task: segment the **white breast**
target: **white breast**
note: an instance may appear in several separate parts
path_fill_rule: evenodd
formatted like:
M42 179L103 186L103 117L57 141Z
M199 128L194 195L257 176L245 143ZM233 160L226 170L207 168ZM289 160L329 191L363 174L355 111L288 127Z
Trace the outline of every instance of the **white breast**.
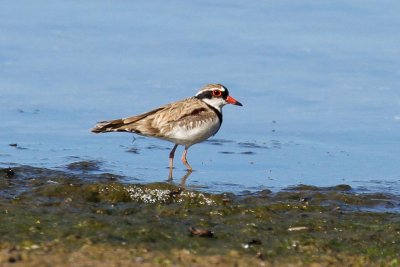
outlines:
M191 122L185 125L178 125L172 129L173 130L165 135L165 139L166 139L177 144L183 145L188 147L192 145L203 141L216 134L220 127L220 123L218 118L211 118L205 121Z

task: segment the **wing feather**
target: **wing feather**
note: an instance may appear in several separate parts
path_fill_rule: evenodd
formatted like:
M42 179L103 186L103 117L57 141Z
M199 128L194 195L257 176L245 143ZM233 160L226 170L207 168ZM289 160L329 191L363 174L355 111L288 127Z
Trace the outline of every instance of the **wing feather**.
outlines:
M121 119L99 122L91 131L97 133L114 131L121 132L132 132L146 136L164 137L167 133L172 131L174 127L189 125L192 121L192 125L196 125L197 123L211 119L215 117L215 112L207 106L207 104L196 98L190 98L169 104L139 115Z

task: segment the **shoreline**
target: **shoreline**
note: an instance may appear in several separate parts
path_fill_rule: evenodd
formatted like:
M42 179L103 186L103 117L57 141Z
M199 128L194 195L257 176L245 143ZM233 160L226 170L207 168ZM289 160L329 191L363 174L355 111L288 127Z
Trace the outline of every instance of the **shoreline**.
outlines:
M133 265L152 266L185 266L188 262L194 265L244 266L249 264L258 266L315 266L338 265L369 266L379 264L394 266L399 264L400 252L400 228L399 197L383 193L361 194L352 192L351 186L343 185L320 188L312 186L301 185L277 192L267 190L239 195L229 193L213 194L185 189L169 183L131 184L121 183L118 177L107 173L99 174L77 174L72 172L22 166L11 169L0 169L0 237L0 265L5 266L41 266L50 264L54 266L129 266Z

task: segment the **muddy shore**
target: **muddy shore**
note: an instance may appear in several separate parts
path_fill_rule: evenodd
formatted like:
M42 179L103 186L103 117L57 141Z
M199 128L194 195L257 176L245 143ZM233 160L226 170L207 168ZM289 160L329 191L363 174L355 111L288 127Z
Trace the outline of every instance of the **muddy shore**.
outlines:
M174 183L127 184L119 177L108 173L90 174L90 168L95 168L91 162L78 162L61 171L27 166L0 169L0 266L231 266L400 266L400 200L398 196L382 193L358 193L347 185L323 188L301 185L276 192L267 190L240 194L211 194L179 187Z

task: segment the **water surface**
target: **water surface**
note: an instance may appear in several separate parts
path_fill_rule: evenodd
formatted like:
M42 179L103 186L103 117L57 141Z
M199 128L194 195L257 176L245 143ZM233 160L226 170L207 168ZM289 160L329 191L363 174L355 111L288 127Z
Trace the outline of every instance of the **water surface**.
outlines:
M400 38L398 34L400 5L397 1L337 1L330 3L310 1L249 2L243 1L193 1L189 2L175 1L125 1L113 2L37 1L2 4L0 30L0 162L3 167L22 164L63 170L69 163L84 160L97 160L102 171L125 176L127 180L144 183L167 180L168 153L173 144L146 138L134 138L129 134L93 135L89 130L97 121L134 115L173 101L191 96L204 84L216 82L226 85L233 96L243 103L244 107L228 106L224 108L224 123L215 140L194 146L189 151L188 159L195 170L187 181L188 185L215 192L269 189L276 190L299 184L322 186L348 184L359 191L382 191L400 194L399 134L400 130L400 96L399 92ZM183 166L177 159L175 174L176 182L185 174Z

